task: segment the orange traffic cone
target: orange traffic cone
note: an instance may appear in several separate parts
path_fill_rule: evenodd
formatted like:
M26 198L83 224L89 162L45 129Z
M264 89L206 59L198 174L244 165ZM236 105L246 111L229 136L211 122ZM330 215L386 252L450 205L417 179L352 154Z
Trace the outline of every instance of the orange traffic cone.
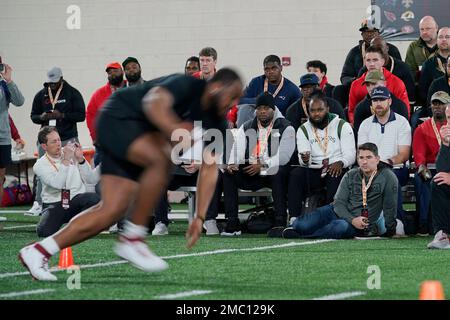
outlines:
M440 281L429 281L431 280L422 282L421 287L419 299L422 300L445 300L443 287Z
M61 269L66 269L74 265L73 259L72 248L70 247L68 247L64 249L60 252L59 265L57 266Z

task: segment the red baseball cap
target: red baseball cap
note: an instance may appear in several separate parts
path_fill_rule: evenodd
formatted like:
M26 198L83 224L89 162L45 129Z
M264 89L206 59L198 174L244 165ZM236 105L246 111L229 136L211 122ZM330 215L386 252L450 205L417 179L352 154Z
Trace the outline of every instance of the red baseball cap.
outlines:
M109 63L106 67L105 71L107 72L109 68L110 69L122 69L121 64L118 62L113 62Z

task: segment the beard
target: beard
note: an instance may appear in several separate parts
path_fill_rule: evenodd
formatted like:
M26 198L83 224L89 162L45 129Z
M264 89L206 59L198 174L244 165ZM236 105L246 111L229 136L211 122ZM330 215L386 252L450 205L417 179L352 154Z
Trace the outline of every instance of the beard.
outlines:
M316 121L311 118L309 120L313 126L318 128L323 129L328 125L328 115L327 115L320 120Z
M126 79L129 81L127 82L133 83L138 81L141 77L141 71L131 74L126 74L125 72Z
M122 83L123 79L123 75L119 76L112 76L108 78L108 82L112 85L114 86L118 86Z
M440 122L442 122L446 120L446 118L445 113L439 111L437 112L433 112L433 115L434 119Z
M273 120L273 116L272 118L269 117L265 119L258 119L260 123L263 127L267 127L271 122Z

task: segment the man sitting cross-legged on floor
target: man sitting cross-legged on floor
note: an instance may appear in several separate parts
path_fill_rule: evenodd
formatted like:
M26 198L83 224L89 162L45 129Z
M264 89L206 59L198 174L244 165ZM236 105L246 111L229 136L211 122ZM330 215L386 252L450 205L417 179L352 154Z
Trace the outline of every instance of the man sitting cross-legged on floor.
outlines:
M393 236L396 232L396 223L397 193L398 183L395 174L387 168L379 165L380 159L377 146L372 143L366 143L359 146L357 160L360 167L351 170L345 174L336 193L334 203L320 208L310 213L305 214L293 221L292 227L284 229L282 234L283 238L296 238L300 237L342 239L351 238L355 236L374 235Z

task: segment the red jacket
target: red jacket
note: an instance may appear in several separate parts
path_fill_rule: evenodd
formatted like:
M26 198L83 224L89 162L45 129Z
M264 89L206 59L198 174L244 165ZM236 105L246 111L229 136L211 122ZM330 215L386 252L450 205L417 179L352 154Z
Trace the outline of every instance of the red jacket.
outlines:
M432 125L431 119L428 119L417 127L414 132L412 148L413 148L413 154L415 163L417 168L422 164L424 165L436 162L436 158L440 148L435 134ZM442 126L446 124L446 121L444 124L436 123L437 128L438 132Z
M228 121L228 122L232 123L234 127L236 126L237 118L238 109L237 105L235 105L231 107L231 108L227 113L226 117Z
M200 71L198 71L194 73L193 72L192 77L199 79L202 79L202 72Z
M9 119L10 129L12 138L14 141L18 139L22 139L21 138L17 128L16 127L13 121L13 120L10 115L8 115Z
M326 76L325 75L322 79L321 83L319 85L322 91L324 91L324 89L326 85L328 82L328 80Z
M363 83L367 72L359 78L353 81L351 86L349 98L348 113L348 117L351 124L353 125L354 121L354 115L356 107L360 101L361 101L366 97L367 93L366 87ZM383 68L383 73L386 80L386 86L392 94L394 94L396 97L404 102L408 110L408 115L410 115L410 106L408 97L405 85L402 80L387 70L388 69Z
M94 142L96 139L96 133L95 129L96 119L98 112L102 107L105 101L111 96L112 92L111 87L109 83L101 87L94 92L88 104L86 111L86 120L88 128L90 132L90 136Z

